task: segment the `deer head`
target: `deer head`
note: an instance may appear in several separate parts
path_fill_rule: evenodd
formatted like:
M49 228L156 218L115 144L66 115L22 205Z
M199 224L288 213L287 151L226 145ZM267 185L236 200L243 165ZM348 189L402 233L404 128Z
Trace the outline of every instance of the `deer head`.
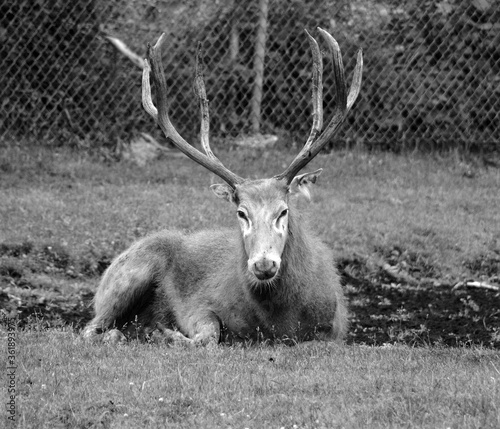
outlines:
M247 259L248 272L256 283L273 281L279 275L282 256L289 232L290 200L300 196L310 197L309 186L315 183L322 170L298 175L301 169L317 155L339 128L356 99L360 89L362 70L362 54L359 50L352 83L348 94L345 81L343 64L339 46L333 37L323 29L317 28L328 46L333 62L334 79L336 92L336 101L332 118L323 132L323 95L322 78L323 70L322 57L317 41L306 31L313 57L312 93L313 113L313 125L309 136L303 148L287 168L281 173L271 178L255 180L244 179L227 169L213 153L209 144L209 119L208 102L203 77L203 65L200 45L198 47L196 59L195 88L200 102L201 118L201 144L205 153L199 151L183 139L171 123L167 108L167 90L161 58L161 47L166 35L162 34L154 46L148 45L148 55L144 62L142 88L143 107L156 121L166 136L175 146L189 157L223 179L227 183L212 185L212 189L217 196L235 204L237 208L237 215ZM158 109L153 105L149 77L151 72L156 88Z

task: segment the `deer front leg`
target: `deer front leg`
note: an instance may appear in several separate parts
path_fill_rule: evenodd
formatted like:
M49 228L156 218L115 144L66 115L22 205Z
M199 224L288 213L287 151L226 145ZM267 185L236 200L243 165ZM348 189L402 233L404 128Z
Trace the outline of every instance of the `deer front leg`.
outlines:
M205 346L211 344L218 344L220 337L220 322L218 317L211 311L201 313L188 315L183 319L178 321L178 325L181 331L170 329L165 326L160 322L156 322L156 329L152 330L153 340L156 336L156 332L160 334L160 338L168 344L187 346Z
M204 313L203 315L192 315L188 320L188 327L189 337L192 338L195 344L205 346L211 344L218 344L220 339L220 320L214 313L209 311Z
M166 328L164 325L158 322L156 325L157 331L161 333L161 338L168 344L176 345L191 346L195 344L193 340L185 336L181 332Z

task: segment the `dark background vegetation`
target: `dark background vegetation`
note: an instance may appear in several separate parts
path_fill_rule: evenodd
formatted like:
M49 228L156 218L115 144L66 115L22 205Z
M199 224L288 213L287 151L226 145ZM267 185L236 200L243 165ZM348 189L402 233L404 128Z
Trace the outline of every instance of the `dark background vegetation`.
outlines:
M114 147L120 142L128 142L137 132L154 130L154 126L144 113L140 104L140 70L119 55L105 39L106 33L118 37L143 56L146 43L154 41L163 30L169 36L164 53L173 117L179 129L191 138L196 136L198 128L197 104L191 88L195 50L198 40L203 42L207 65L207 87L211 103L212 135L221 138L233 138L250 132L249 108L253 82L253 60L259 8L258 1L227 0L216 2L197 0L186 2L171 1L119 0L69 2L62 0L5 0L0 5L0 97L0 135L4 138L33 138L39 141L83 147ZM365 60L364 79L361 94L341 135L331 146L342 147L357 145L398 151L406 149L437 150L455 148L483 152L498 149L500 130L500 10L494 0L423 0L388 1L307 0L295 1L271 0L269 6L261 131L278 135L284 145L301 144L310 127L310 54L303 30L321 26L330 31L340 43L348 71L353 70L356 48L363 47ZM335 98L327 66L325 72L325 111Z

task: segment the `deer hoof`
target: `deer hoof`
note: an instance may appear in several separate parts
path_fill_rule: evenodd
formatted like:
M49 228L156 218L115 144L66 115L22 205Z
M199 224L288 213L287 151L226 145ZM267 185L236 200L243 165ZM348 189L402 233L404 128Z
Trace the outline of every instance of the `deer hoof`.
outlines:
M124 334L120 331L116 329L112 329L105 333L103 337L103 342L109 344L118 344L125 343L127 340Z

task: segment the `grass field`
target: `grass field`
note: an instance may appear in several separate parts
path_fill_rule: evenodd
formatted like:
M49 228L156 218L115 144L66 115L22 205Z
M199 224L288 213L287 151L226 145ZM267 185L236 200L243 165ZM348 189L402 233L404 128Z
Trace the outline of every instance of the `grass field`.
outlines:
M371 347L358 345L340 346L324 343L308 343L292 347L280 346L226 347L188 349L134 343L118 346L93 346L85 343L71 331L52 330L23 332L19 337L18 405L20 426L41 428L138 427L199 428L339 428L343 427L376 428L402 427L453 428L497 428L500 422L500 357L497 351L479 348L415 348L404 346Z
M97 157L65 150L2 144L0 148L0 305L2 316L16 319L17 397L17 422L20 427L430 427L500 427L500 293L496 289L500 283L500 169L486 167L476 158L465 159L457 154L397 156L383 153L341 152L320 156L307 169L325 168L309 206L310 217L324 240L336 251L351 309L351 328L345 346L316 343L295 346L218 347L211 349L178 349L165 346L132 343L117 347L84 344L76 334L91 315L89 305L99 277L112 258L139 237L162 228L189 230L235 224L234 209L213 196L207 186L219 180L186 158L162 159L143 169L128 163L107 162ZM240 175L252 177L270 176L282 170L294 154L242 152L221 152L221 158ZM470 280L492 288L466 286ZM8 343L3 323L1 340Z

